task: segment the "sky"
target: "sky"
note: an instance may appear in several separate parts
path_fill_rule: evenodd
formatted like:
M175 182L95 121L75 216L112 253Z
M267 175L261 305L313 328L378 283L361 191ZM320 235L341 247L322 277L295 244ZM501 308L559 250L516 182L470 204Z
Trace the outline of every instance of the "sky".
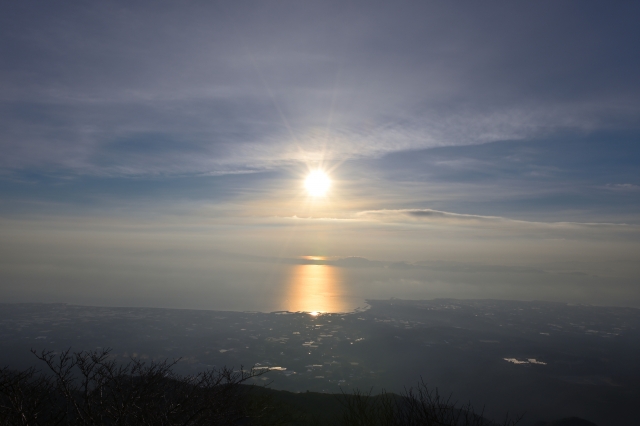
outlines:
M397 283L410 281L417 290L397 296L427 297L420 289L436 282L449 287L449 296L539 299L586 303L640 306L640 60L640 6L637 2L555 1L506 2L240 1L66 2L25 1L2 4L0 26L0 298L9 301L57 301L108 304L171 305L177 298L190 308L201 295L260 281L261 272L246 278L247 264L289 264L301 256L362 257L377 269L401 264L406 272L378 283L390 298ZM325 197L311 197L303 187L306 175L323 169L333 182ZM345 262L340 269L363 267L357 262ZM186 297L180 289L201 287ZM145 283L135 295L126 290ZM224 276L214 284L207 281L212 276Z

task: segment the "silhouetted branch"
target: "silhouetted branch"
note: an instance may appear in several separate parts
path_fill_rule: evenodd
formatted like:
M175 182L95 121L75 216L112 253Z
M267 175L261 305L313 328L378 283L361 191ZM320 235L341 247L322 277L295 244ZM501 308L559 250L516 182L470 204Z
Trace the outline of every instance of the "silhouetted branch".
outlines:
M174 373L173 368L179 360L156 362L146 362L134 358L125 364L119 364L110 355L110 349L103 350L72 352L68 350L56 354L52 351L31 352L46 365L46 374L30 369L20 372L14 372L7 369L0 370L0 423L4 425L36 426L43 425L175 425L236 424L241 419L250 417L246 402L250 387L239 386L245 381L268 372L264 370L235 370L227 368L205 371L193 376L181 376Z

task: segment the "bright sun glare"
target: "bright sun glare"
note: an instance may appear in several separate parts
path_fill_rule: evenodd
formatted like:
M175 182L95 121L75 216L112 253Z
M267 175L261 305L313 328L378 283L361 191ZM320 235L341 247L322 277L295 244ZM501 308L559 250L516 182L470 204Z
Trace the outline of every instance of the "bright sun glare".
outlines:
M320 170L316 170L311 172L307 177L305 181L305 187L311 196L317 197L326 195L327 192L331 184L330 180L326 173Z

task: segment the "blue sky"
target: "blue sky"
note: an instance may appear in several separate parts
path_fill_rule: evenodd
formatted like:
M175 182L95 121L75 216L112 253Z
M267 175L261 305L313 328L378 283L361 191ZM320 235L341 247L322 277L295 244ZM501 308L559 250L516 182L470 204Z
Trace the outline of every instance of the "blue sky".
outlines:
M24 248L14 261L30 263L30 253L54 240L62 253L73 238L90 243L98 230L158 235L169 246L189 235L208 235L209 246L248 255L271 250L284 256L314 254L367 257L387 260L480 262L486 264L544 264L547 255L568 263L598 258L603 272L622 262L632 266L637 260L640 220L640 57L638 52L640 6L636 2L552 1L500 3L494 2L157 2L61 3L26 1L3 5L0 22L0 218L5 253L17 244ZM301 186L306 174L319 166L329 171L334 184L326 198L311 201ZM637 294L638 270L624 266L624 295ZM452 248L440 252L429 249L427 239L446 241ZM21 277L5 262L3 283ZM327 241L322 247L307 242L320 232ZM130 245L112 240L113 250L133 250ZM293 235L283 243L283 232Z

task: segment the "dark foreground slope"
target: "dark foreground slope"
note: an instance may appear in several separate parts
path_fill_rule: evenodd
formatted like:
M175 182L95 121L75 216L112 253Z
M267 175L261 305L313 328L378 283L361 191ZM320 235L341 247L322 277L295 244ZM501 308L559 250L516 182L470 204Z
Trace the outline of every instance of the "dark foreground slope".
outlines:
M262 401L267 401L277 410L285 410L289 415L289 424L298 426L317 425L372 426L467 425L485 426L516 425L524 424L519 416L509 417L508 413L497 422L483 417L482 410L477 411L470 405L462 406L455 404L448 398L435 400L435 390L431 392L431 399L413 399L419 404L411 406L412 397L405 394L388 394L370 395L357 392L349 394L332 394L313 392L296 393L262 388L256 391L267 397ZM594 423L577 417L572 417L554 420L537 422L534 426L598 426ZM417 390L413 390L413 397L420 389L420 385ZM422 386L422 392L430 391Z
M471 405L459 405L449 397L444 397L435 390L430 390L423 382L399 395L385 392L375 395L359 392L332 394L311 392L297 393L273 390L265 387L244 384L252 379L268 374L268 369L250 370L213 369L193 375L178 375L173 370L175 362L146 362L135 359L126 364L120 364L105 350L75 352L65 351L58 354L48 351L33 354L43 363L43 372L32 368L20 371L5 368L0 371L0 424L28 426L55 425L168 425L278 425L301 426L305 425L384 426L434 425L447 426L513 426L520 420L506 417L500 424L486 419L483 412L476 412ZM582 426L578 418L561 424Z
M402 395L383 393L375 396L358 392L336 395L308 392L301 394L272 390L265 387L245 384L249 380L268 373L267 369L251 370L212 369L195 375L182 376L173 372L174 362L146 362L135 360L121 365L111 357L108 350L74 352L66 351L59 354L48 351L33 354L45 365L43 373L32 368L21 371L0 369L0 424L16 426L66 425L70 426L117 425L121 426L146 425L186 426L191 425L321 425L328 424L341 425L402 426L406 425L479 426L497 426L466 406L459 407L449 399L441 398L437 391L430 391L423 385ZM515 421L505 420L502 426L512 426Z

